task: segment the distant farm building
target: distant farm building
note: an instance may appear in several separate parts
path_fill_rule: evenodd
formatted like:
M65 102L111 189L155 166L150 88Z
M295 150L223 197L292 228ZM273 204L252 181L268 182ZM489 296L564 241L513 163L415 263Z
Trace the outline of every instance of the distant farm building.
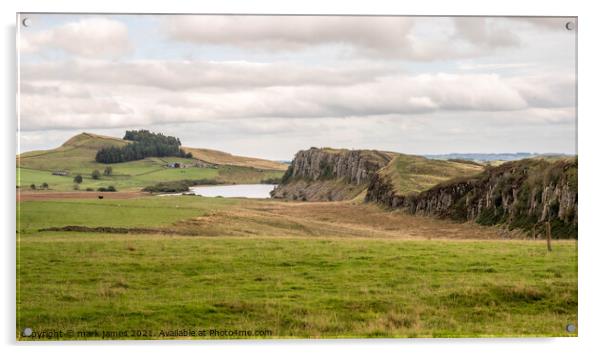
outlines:
M173 163L169 163L168 162L167 167L172 168L181 168L181 164L177 162L171 162Z
M69 174L69 172L67 171L54 171L53 170L52 175L61 176L68 176Z

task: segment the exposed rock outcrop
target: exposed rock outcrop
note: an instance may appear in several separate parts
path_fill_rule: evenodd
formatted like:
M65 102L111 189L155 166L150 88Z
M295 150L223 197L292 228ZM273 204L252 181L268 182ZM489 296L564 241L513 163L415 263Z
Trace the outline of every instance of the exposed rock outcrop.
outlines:
M321 201L343 200L355 197L365 189L375 173L391 161L395 154L373 150L353 150L322 148L324 149L310 148L312 149L299 151L286 171L281 183L271 194L273 198L280 198L296 200Z
M493 167L473 177L461 178L450 180L418 194L397 195L391 181L384 176L375 174L370 182L366 196L366 200L380 203L392 208L401 208L415 214L450 218L462 221L473 221L485 225L504 224L512 228L521 228L527 231L543 232L544 222L551 222L553 236L559 238L577 238L577 158L552 161L544 159L528 159L506 163L497 167Z

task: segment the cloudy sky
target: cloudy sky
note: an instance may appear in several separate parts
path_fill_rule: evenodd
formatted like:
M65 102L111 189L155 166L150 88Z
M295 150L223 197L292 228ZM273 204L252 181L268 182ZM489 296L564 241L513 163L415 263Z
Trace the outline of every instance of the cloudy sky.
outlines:
M575 44L577 31L564 28L569 18L339 17L313 16L40 15L21 15L30 19L29 27L19 26L20 151L57 147L69 137L83 131L121 137L126 129L146 129L178 136L186 146L213 148L233 153L279 160L290 160L296 151L314 146L381 149L416 154L462 152L576 152Z

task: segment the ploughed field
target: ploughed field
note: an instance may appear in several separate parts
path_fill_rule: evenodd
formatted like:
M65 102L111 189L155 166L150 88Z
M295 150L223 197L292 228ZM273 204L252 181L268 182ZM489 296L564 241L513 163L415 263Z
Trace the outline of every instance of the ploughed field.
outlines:
M548 253L544 242L524 239L520 233L509 234L501 229L410 215L359 202L335 202L313 203L186 196L162 197L141 196L128 199L40 199L18 201L18 232L17 337L26 326L38 333L55 330L89 335L61 339L99 339L105 331L106 338L139 339L175 337L175 330L239 330L233 337L318 338L363 337L500 336L567 336L566 325L577 323L577 241L553 241L553 252ZM232 338L232 336L208 336L191 338Z

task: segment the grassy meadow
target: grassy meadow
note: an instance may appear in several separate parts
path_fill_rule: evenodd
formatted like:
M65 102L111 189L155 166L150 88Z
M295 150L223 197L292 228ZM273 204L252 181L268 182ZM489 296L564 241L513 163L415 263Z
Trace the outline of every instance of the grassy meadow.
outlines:
M254 337L290 338L498 336L567 336L565 325L577 322L577 241L557 241L549 254L544 242L520 239L503 241L495 228L411 216L360 203L311 203L179 196L175 197L145 197L123 200L56 200L19 202L18 247L17 336L27 326L36 331L50 330L99 331L98 335L70 339L102 338L102 331L146 331L123 339L163 338L160 330L188 329L251 330ZM153 227L157 232L146 234L119 234L88 232L39 232L42 228L68 226Z
M417 193L425 190L437 184L455 177L468 176L476 174L483 171L483 166L478 164L464 161L434 160L421 157L399 154L394 159L391 163L378 173L387 177L395 188L396 193L400 194Z
M259 183L263 180L282 177L286 168L285 164L259 159L237 156L218 151L186 148L201 157L206 158L204 167L196 167L201 162L195 158L167 157L150 157L140 160L108 164L95 162L95 157L99 148L107 146L122 146L128 144L126 140L87 133L82 133L73 137L57 148L49 150L25 152L17 157L17 186L28 191L33 183L38 190L44 182L49 185L49 191L65 192L74 190L73 178L80 173L84 181L78 186L81 191L91 188L95 190L101 187L113 186L119 191L136 191L156 183L183 180L213 180L223 183ZM169 168L167 163L177 163L190 166L186 168ZM52 174L53 171L69 171L69 176L57 176ZM106 167L112 167L112 173L109 177L102 174ZM100 179L92 179L92 173L95 169L101 173Z
M86 171L80 171L84 181L79 185L79 190L83 191L87 188L97 189L101 187L113 186L119 191L136 191L159 182L163 182L183 180L199 180L203 179L214 180L224 183L259 183L263 180L282 177L283 172L273 170L259 170L247 167L231 166L219 166L215 168L192 167L188 168L165 168L167 162L159 161L156 157L143 160L117 164L109 164L113 169L113 173L110 177L102 175L99 179L92 179L91 174L93 170ZM54 176L50 171L22 168L17 168L17 185L24 190L29 190L31 184L35 184L38 190L43 183L47 183L51 191L73 191L74 183L72 178L79 173L73 173L69 176ZM102 173L105 165L99 164L98 170ZM176 160L188 160L186 159L169 159L169 161Z

